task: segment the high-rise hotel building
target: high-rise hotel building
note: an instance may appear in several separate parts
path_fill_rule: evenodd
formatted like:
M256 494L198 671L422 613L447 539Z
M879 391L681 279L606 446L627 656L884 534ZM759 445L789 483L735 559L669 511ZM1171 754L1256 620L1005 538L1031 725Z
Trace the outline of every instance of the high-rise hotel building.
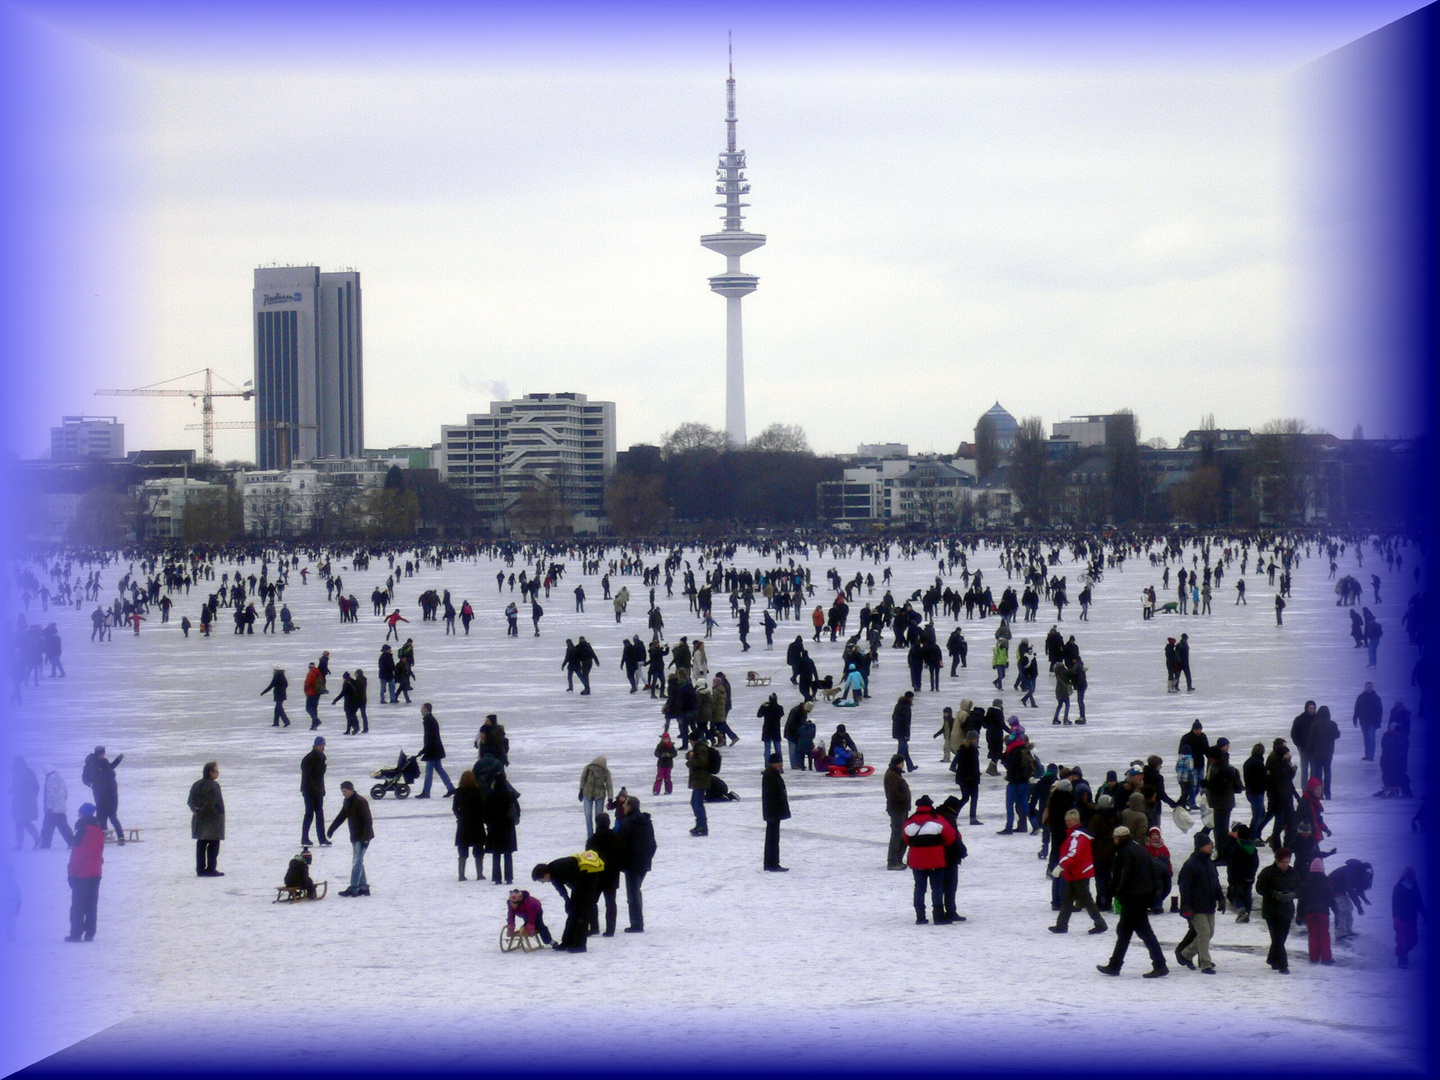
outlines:
M255 343L256 460L260 469L288 468L293 461L361 457L364 446L362 319L359 272L324 273L316 266L259 268L255 270L253 300Z

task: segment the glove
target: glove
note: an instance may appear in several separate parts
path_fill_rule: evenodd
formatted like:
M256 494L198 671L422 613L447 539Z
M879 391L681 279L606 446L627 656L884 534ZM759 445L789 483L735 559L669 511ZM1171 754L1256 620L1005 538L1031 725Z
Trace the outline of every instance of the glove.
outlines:
M1184 918L1189 919L1193 917L1193 912L1189 911L1182 910L1180 913Z
M583 793L577 793L577 801L582 801L583 803Z
M1053 879L1060 879L1062 876L1062 869L1058 865L1049 870L1049 876Z
M1223 900L1219 901L1217 906L1220 913L1226 913L1226 904Z

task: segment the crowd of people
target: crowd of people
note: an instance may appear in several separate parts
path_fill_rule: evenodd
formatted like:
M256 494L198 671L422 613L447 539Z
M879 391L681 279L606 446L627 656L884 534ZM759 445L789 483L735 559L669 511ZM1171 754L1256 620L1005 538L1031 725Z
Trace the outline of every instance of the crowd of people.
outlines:
M741 656L756 625L770 651L783 622L810 624L783 646L791 690L766 691L757 711L764 871L781 874L780 825L791 817L784 769L851 781L872 772L845 722L819 730L817 707L870 711L876 670L893 654L907 671L907 687L889 708L894 748L880 784L889 825L886 866L912 872L917 924L958 925L959 866L969 856L961 826L978 826L984 777L1003 782L1004 836L1038 836L1056 934L1068 933L1072 912L1084 911L1094 935L1117 929L1105 975L1119 975L1132 937L1141 938L1156 978L1170 970L1149 919L1171 906L1189 925L1172 958L1209 975L1218 971L1210 950L1219 913L1248 923L1257 896L1270 939L1269 966L1289 973L1288 934L1303 924L1311 962L1330 965L1333 945L1353 936L1353 915L1370 903L1373 867L1341 847L1325 818L1340 727L1328 706L1309 701L1286 732L1236 755L1198 719L1178 737L1171 797L1163 757L1148 747L1092 782L1081 766L1045 762L1024 721L1046 676L1054 697L1051 727L1086 726L1089 671L1076 633L1061 632L1071 587L1059 568L1064 556L1079 570L1078 623L1088 623L1104 576L1147 562L1176 600L1159 604L1154 586L1144 589L1141 618L1212 617L1211 594L1233 575L1240 606L1250 565L1275 591L1277 624L1303 561L1327 558L1333 580L1340 558L1378 558L1399 574L1406 544L1399 538L1298 535L1047 537L1007 534L982 540L1007 578L1003 586L977 567L981 538L914 541L752 537L690 549L663 544L471 544L371 550L299 545L51 555L11 574L7 589L23 609L94 605L91 641L104 645L116 625L166 624L194 587L203 595L196 618L204 639L226 609L237 635L299 632L284 595L314 575L345 624L359 622L358 603L341 579L363 577L381 559L387 576L371 590L372 616L385 630L375 662L380 704L409 705L416 682L416 637L400 641L401 591L410 578L468 561L499 560L505 636L518 636L519 599L529 605L534 637L542 636L543 607L576 559L622 624L632 598L626 575L648 599L643 632L623 637L613 665L582 634L566 640L560 665L568 692L605 692L591 680L606 669L658 703L653 797L671 795L673 765L683 761L696 839L711 833L707 805L738 800L721 773L725 754L743 738L731 725L735 688L709 658L717 598L725 595ZM533 866L531 883L554 885L567 914L556 949L583 953L590 934L614 935L620 878L624 877L630 933L644 933L642 885L658 846L650 817L597 754L579 772L586 848ZM453 809L459 881L490 856L490 881L512 886L522 799L509 780L511 742L496 714L488 715L474 739L476 760L452 782L436 710L426 701L418 718L424 800L438 775ZM17 842L49 847L57 830L71 847L71 941L93 941L105 835L124 845L114 760L97 745L81 772L93 795L71 829L61 771L46 765L42 779L18 756L12 764L12 810ZM326 823L326 738L317 734L300 763L301 852L289 857L284 883L313 895L311 852L346 826L352 848L347 898L370 896L365 860L376 833L370 802L347 778L336 817ZM947 682L969 667L969 633L989 636L994 690L1020 692L1012 711L1003 696L942 707L936 738L957 793L911 795L913 724L927 694L943 701ZM1412 799L1408 760L1413 715L1398 694L1387 709L1369 681L1352 708L1366 763L1379 759L1381 798ZM311 733L323 727L322 706L341 705L347 737L370 733L368 678L360 667L344 671L332 697L330 651L321 649L301 682ZM187 796L198 877L216 877L226 822L219 761L208 761ZM11 634L13 704L50 663L50 678L65 677L56 622L32 624L22 611ZM477 615L470 599L432 585L418 595L418 620L468 638ZM1406 966L1425 908L1415 873L1407 868L1392 890L1397 964ZM1356 643L1374 668L1382 629L1348 575L1335 586ZM505 905L508 928L550 942L539 893L514 888ZM1189 632L1178 632L1164 646L1167 691L1195 693ZM934 580L896 596L890 559L934 559ZM287 670L277 665L260 694L271 698L270 728L289 728ZM697 629L669 639L660 605L679 587ZM1424 642L1425 596L1417 590L1403 620L1413 645ZM874 565L847 578L833 568L818 585L811 569L827 558ZM1025 633L1044 603L1054 607L1054 622L1036 648ZM1177 869L1163 835L1169 825L1193 846ZM575 613L584 613L586 585L574 585ZM768 686L768 673L748 671L747 685ZM397 782L412 774L402 751ZM103 582L119 571L109 603Z

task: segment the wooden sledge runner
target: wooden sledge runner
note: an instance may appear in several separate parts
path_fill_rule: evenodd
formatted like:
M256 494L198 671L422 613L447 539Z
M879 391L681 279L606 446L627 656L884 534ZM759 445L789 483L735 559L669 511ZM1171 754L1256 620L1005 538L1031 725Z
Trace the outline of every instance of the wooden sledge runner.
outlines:
M136 843L141 842L140 832L140 828L125 828L125 835L125 843ZM118 843L118 839L114 830L110 829L104 829L104 842L108 844Z
M323 899L327 895L328 887L328 880L315 883L316 895L310 898L307 886L276 886L277 894L274 903L288 903Z
M508 925L502 925L499 938L499 945L502 952L520 951L527 952L537 951L544 947L537 934L511 931Z

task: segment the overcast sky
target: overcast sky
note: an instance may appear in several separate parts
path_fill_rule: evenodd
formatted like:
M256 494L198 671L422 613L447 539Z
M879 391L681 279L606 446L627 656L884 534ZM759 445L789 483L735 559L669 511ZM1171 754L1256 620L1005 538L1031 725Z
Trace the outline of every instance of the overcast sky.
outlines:
M802 425L817 451L852 451L858 442L905 441L915 450L952 452L993 401L1050 423L1077 414L1133 408L1144 436L1175 440L1210 412L1222 426L1250 426L1293 414L1346 435L1357 421L1375 434L1385 421L1344 400L1317 401L1289 342L1285 78L1323 39L1268 52L1215 45L1194 58L1097 48L1060 57L937 50L916 27L868 58L858 30L798 49L793 36L736 26L739 135L753 188L747 225L770 241L743 261L761 285L744 303L749 432L775 421ZM108 40L132 104L124 121L128 271L106 303L127 322L98 381L135 386L209 364L238 383L253 375L250 294L253 268L277 262L360 270L363 290L367 446L431 442L498 394L570 390L617 402L618 445L653 440L687 419L724 427L724 305L704 280L724 267L697 239L719 227L712 173L724 139L724 34L710 25L683 49L527 49L523 36L477 60L317 56L231 55L222 63ZM198 444L196 407L150 400L93 398L81 379L50 394L28 437L39 451L54 411L120 412L130 448ZM251 457L252 433L221 432L220 457ZM249 405L219 403L218 419L249 419Z

